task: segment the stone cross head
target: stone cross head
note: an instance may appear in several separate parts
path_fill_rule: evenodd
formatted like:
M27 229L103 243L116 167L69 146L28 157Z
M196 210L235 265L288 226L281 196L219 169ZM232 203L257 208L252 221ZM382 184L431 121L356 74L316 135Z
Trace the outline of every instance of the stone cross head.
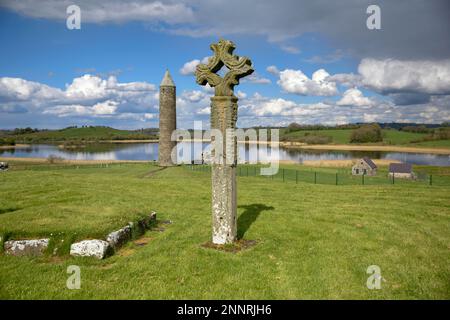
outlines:
M207 64L200 64L197 66L195 74L197 83L201 85L205 85L208 83L210 86L215 88L215 96L234 96L234 86L239 84L239 79L251 74L254 72L251 60L247 57L241 57L232 54L236 46L232 41L220 39L219 42L210 46L211 50L214 52L214 56L210 57ZM216 73L225 65L229 70L223 78Z

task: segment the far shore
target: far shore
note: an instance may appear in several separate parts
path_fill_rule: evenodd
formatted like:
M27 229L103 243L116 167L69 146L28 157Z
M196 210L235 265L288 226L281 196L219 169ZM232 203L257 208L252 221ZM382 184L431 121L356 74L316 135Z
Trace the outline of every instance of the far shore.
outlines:
M289 148L305 149L318 150L330 150L353 151L375 151L394 152L417 153L422 153L439 154L450 155L450 149L444 148L415 147L394 146L378 145L297 145L293 145L286 143L282 147Z
M57 160L52 164L58 165L56 164L92 164L123 163L149 163L155 161L149 160L92 160L80 160L63 159ZM6 162L10 161L26 163L36 163L34 164L48 163L50 164L47 158L31 157L27 158L17 157L0 157L0 162Z
M280 160L279 163L283 165L302 165L316 167L349 167L353 165L358 159L354 159L336 160L306 160L301 163L295 161L289 160ZM129 163L151 163L156 162L151 160L81 160L77 160L63 159L61 160L57 160L53 165L64 164L106 164ZM0 157L0 162L6 162L10 161L17 162L33 164L39 164L46 163L50 164L47 158L32 157L28 158L14 157ZM398 163L402 161L387 159L374 159L374 161L377 166L386 166L392 163Z
M12 145L0 146L0 149L8 149L25 148L30 147L30 145L26 144L14 144L16 145Z
M375 151L394 152L417 153L422 153L439 154L450 155L450 148L441 148L419 147L410 147L390 145L357 145L335 144L313 145L309 145L304 143L296 142L279 142L279 147L296 149L313 150L325 150L348 151ZM242 143L263 145L270 144L270 142L262 141L238 141L238 143ZM183 140L186 142L210 142L210 140Z

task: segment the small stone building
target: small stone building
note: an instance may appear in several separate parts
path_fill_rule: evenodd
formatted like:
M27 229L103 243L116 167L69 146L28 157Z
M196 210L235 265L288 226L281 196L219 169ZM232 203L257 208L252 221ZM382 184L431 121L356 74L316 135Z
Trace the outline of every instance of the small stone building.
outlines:
M389 166L389 177L399 178L414 179L415 175L412 170L412 165L407 163L391 163Z
M363 159L358 160L356 164L352 167L352 175L366 175L371 176L376 175L377 171L377 167L373 161L369 158L367 157L361 158Z

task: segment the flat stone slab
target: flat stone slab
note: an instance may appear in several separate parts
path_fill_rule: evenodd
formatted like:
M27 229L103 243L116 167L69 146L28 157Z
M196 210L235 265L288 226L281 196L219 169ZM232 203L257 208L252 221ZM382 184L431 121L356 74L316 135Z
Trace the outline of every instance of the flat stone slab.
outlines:
M4 249L5 253L10 255L17 256L35 256L42 255L47 248L49 243L49 239L34 239L32 240L16 240L6 241L4 244Z
M111 246L107 241L99 240L85 240L80 242L72 244L70 250L70 255L75 256L90 257L94 257L98 259L104 259L111 250Z
M115 249L121 246L129 240L131 239L132 234L132 230L130 226L127 226L123 228L113 232L107 235L106 240L111 246Z

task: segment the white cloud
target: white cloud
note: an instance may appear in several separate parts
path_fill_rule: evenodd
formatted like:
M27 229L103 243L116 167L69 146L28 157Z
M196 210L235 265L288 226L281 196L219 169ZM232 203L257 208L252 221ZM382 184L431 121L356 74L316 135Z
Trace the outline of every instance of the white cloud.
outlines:
M92 107L94 114L99 115L111 115L116 113L117 107L119 103L116 101L114 101L108 100L104 102L100 102L96 104Z
M184 91L182 95L183 98L191 102L198 102L206 97L207 93L206 95L204 92L198 90L194 90L192 91Z
M328 81L339 83L342 85L349 87L362 86L362 79L361 75L356 75L352 73L348 74L338 74L332 75L327 78Z
M321 64L325 64L337 62L341 60L344 56L344 55L343 51L338 49L332 53L323 56L319 56L317 55L310 58L303 60L309 63Z
M196 69L196 68L200 63L205 64L209 63L208 62L209 57L204 57L201 61L197 59L192 60L185 63L181 69L178 71L183 75L192 75L195 73Z
M6 77L0 78L0 101L3 101L9 108L2 108L2 111L17 111L17 104L26 111L55 115L59 117L76 116L102 117L117 116L122 116L127 113L134 113L141 117L148 112L149 107L156 103L155 96L156 87L152 84L144 82L136 82L120 83L114 75L104 79L97 76L87 74L73 79L72 83L66 85L65 91L44 84L19 78L10 78Z
M338 91L335 82L329 81L326 79L330 76L324 69L320 69L313 73L311 80L300 70L285 69L279 73L279 79L277 82L280 86L285 92L308 96L332 96L338 94Z
M29 81L19 78L4 77L0 79L0 97L2 97L3 101L19 101L36 100L34 101L43 100L59 99L63 96L63 92L59 89L48 86L37 82Z
M160 1L155 1L151 2L145 1L121 1L117 0L99 1L78 0L75 4L81 8L82 23L89 22L98 23L136 21L151 22L163 22L173 24L190 22L194 22L194 13L191 7L182 3L164 3ZM57 19L62 20L67 18L66 9L70 3L66 1L54 0L46 0L40 1L38 5L32 0L23 0L19 1L9 0L4 0L1 5L31 17Z
M438 96L432 97L430 104L403 106L399 107L391 102L372 100L363 96L359 93L360 91L356 89L343 94L348 100L346 103L357 106L353 108L344 108L337 102L318 102L307 104L298 103L294 101L281 98L272 98L263 96L257 93L239 104L239 109L238 125L242 127L246 126L265 125L286 125L292 122L296 122L304 124L321 124L330 125L361 122L372 122L376 121L385 122L398 122L439 123L450 120L450 110L448 106L450 102L450 96ZM370 103L370 107L366 105Z
M278 76L280 72L276 66L272 65L270 67L269 65L266 69L266 71L274 75Z
M367 87L382 93L389 93L408 92L432 94L450 94L450 60L430 61L426 60L418 61L399 60L389 59L384 60L368 59L363 59L359 65L358 71L362 77L362 83Z
M237 98L241 99L245 99L247 96L247 94L239 90L238 90L236 94Z
M298 48L294 46L290 45L286 45L284 44L285 45L281 45L281 49L286 52L289 53L293 54L297 54L301 53L301 50Z
M360 57L374 56L403 58L408 57L428 58L448 57L450 46L450 38L448 34L449 25L447 0L425 1L409 1L406 7L402 1L383 1L383 30L368 40L364 17L368 1L344 0L331 2L327 1L293 0L280 2L269 0L259 0L257 7L250 1L235 0L219 1L177 0L162 0L158 1L144 0L125 1L121 0L76 0L75 4L82 9L82 29L85 22L104 23L120 23L130 21L142 21L153 30L188 35L193 37L243 35L254 37L265 37L270 41L290 47L301 36L308 37L313 34L339 44L343 50L351 50L354 55ZM27 16L42 18L59 19L62 23L66 18L66 7L72 2L57 0L40 0L37 5L35 0L1 0L0 6L8 8ZM247 16L250 11L252 15L251 20ZM411 21L420 21L420 23L411 23Z
M200 60L196 59L195 59L185 63L181 69L178 71L183 75L191 75L195 73L196 67L200 64Z
M209 115L210 113L211 108L209 107L204 107L197 111L197 114L202 115Z
M362 92L359 89L355 88L349 88L351 89L346 90L343 95L341 99L335 103L339 106L344 106L369 107L373 105L374 105L374 101L373 101L369 98L364 96Z
M254 73L242 79L241 82L248 82L256 84L270 84L271 82L271 80L260 76L258 73L254 72Z

